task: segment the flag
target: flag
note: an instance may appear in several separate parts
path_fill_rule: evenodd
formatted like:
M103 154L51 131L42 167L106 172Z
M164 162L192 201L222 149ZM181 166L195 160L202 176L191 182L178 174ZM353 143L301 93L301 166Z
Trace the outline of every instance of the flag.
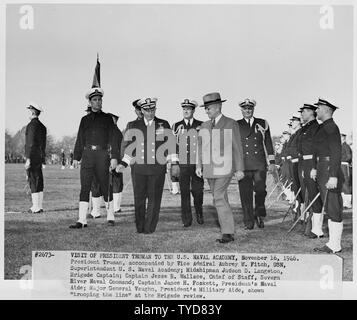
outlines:
M97 54L97 61L93 78L92 87L92 88L101 87L100 76L100 69L99 54Z

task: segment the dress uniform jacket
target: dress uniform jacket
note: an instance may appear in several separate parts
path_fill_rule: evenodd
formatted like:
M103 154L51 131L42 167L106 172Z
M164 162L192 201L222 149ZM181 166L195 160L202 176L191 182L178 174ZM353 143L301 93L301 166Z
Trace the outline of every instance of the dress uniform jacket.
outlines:
M247 123L245 119L238 120L239 125L244 157L245 170L267 170L267 162L266 155L264 149L264 144L268 155L274 155L274 150L271 137L269 125L265 132L265 141L261 133L258 129L258 125L265 129L266 127L266 120L258 118L254 118L254 120L251 126ZM273 163L274 163L272 159L267 159Z
M42 164L45 163L46 136L47 130L46 128L37 117L32 119L26 128L25 135L25 155L27 159L30 159L30 167L27 171L28 179L30 187L32 193L42 192L44 187L42 169Z
M32 164L44 163L45 158L46 141L46 137L47 129L46 128L37 117L32 119L26 128L25 137L25 154L26 158L30 159L31 163Z
M202 123L202 121L196 119L192 119L192 124L186 123L184 119L173 125L173 131L176 136L178 142L176 151L179 156L180 170L180 175L179 179L181 194L181 207L182 221L185 226L191 225L192 221L190 194L192 192L196 214L199 222L202 217L203 192L204 184L203 178L198 177L195 172L196 168L196 164L198 132ZM186 136L187 132L191 133Z
M161 141L158 139L161 133L159 129L170 129L170 125L166 120L160 119L155 117L153 120L156 127L152 127L152 132L155 137L151 142L147 135L147 127L145 123L144 118L137 120L128 123L124 138L122 150L123 159L129 159L131 160L135 158L135 162L131 165L136 173L144 175L154 175L161 174L166 172L166 164L160 163L156 157L156 152L161 145L166 142L167 139ZM129 140L126 139L126 133L133 129L138 129L143 135L143 141L135 141L135 137ZM135 143L135 148L132 154L127 153L127 148L133 143ZM127 162L120 162L125 166L127 166ZM175 145L173 148L175 152ZM164 155L167 156L168 152Z
M266 215L265 205L266 189L266 177L268 160L270 164L275 164L274 151L269 127L265 119L254 118L253 123L250 125L244 118L237 121L239 126L244 157L245 175L243 179L239 181L239 191L243 210L244 222L246 228L251 229L254 227L254 221L257 221L258 217L265 217ZM255 194L255 209L253 209L253 194ZM259 131L261 127L265 131L263 132ZM261 222L257 222L259 227Z
M314 166L317 170L317 182L319 186L322 201L326 199L325 210L329 219L330 219L334 222L341 222L342 220L343 205L341 193L341 190L343 182L343 177L341 169L341 143L340 132L338 127L332 118L330 118L319 125L319 127L313 139L314 157ZM330 177L335 177L338 179L337 188L329 190L326 198L327 190L325 185Z
M92 112L82 117L79 128L74 150L74 159L82 162L80 175L81 181L81 186L80 201L88 202L93 180L96 179L100 187L100 190L105 200L112 201L112 194L109 190L108 186L109 182L109 158L120 160L120 155L118 147L118 136L115 132L115 126L112 117L102 111L97 112Z
M174 124L172 129L177 138L177 142L178 142L176 151L179 156L179 160L180 166L195 165L196 163L196 153L197 149L198 133L203 122L197 119L193 119L192 125L187 125L184 119ZM198 131L194 135L187 136L185 140L181 141L180 138L191 129ZM186 148L180 150L180 144Z

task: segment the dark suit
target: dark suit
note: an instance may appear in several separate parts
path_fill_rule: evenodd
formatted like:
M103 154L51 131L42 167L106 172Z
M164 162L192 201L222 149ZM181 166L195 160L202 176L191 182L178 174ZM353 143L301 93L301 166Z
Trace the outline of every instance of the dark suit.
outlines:
M156 156L158 149L167 139L160 141L159 137L161 134L159 128L169 129L172 135L169 123L165 120L154 117L152 125L147 127L143 119L138 120L128 123L127 129L124 136L123 149L123 161L120 162L125 166L129 165L131 160L135 158L135 162L132 166L132 174L134 191L135 213L136 228L139 233L154 233L158 222L166 170L166 164L160 163ZM134 136L129 135L135 129L142 133L143 141ZM135 146L131 153L129 149L133 146ZM175 151L175 144L174 147L173 154Z
M26 128L25 137L25 155L27 159L30 159L30 167L27 171L28 179L30 187L32 193L42 192L44 187L43 177L42 170L42 165L45 161L46 136L47 130L46 128L37 117L32 119Z
M238 120L243 150L245 173L244 178L239 181L239 188L244 217L244 223L246 227L251 228L254 226L255 217L266 217L266 212L265 207L266 187L267 159L269 163L275 163L274 156L274 151L269 128L264 119L255 118L251 126L250 127L245 119ZM258 130L259 126L266 129L264 139L261 132ZM255 192L255 209L253 213L253 192ZM264 148L266 149L268 157L268 160L266 157Z
M192 221L192 217L190 195L190 191L193 197L195 210L197 217L202 217L203 192L204 182L203 178L198 177L195 172L196 170L196 148L198 135L197 132L203 121L200 121L193 118L192 125L186 123L184 119L173 125L173 130L178 140L177 153L179 154L180 162L180 174L179 181L181 193L181 214L183 225L191 225ZM190 134L186 136L190 129L196 130L190 132ZM182 159L184 154L186 158Z

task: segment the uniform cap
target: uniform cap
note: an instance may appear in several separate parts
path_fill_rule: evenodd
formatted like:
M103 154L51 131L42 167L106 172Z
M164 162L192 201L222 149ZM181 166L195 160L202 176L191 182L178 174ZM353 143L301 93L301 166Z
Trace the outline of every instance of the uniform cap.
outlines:
M43 109L35 103L34 102L30 102L27 107L29 109L34 109L40 112L43 112Z
M95 88L91 88L90 91L88 91L85 97L86 97L86 99L90 100L91 98L95 96L99 96L103 97L104 93L104 92L101 88L97 87L93 87Z
M326 100L319 98L318 102L313 105L319 106L321 105L330 107L334 112L337 108L338 110L338 107L332 104Z
M145 100L143 99L139 100L138 105L143 109L151 109L155 107L156 106L157 98L146 98Z
M316 111L317 107L315 105L311 104L305 104L301 107L300 108L299 112L302 112L304 108L305 109L309 109L315 111Z
M248 99L248 98L244 100L239 103L239 106L242 107L255 107L256 105L256 101L252 99Z
M187 99L183 99L185 100L181 103L181 107L190 107L195 108L199 105L198 104L196 101Z

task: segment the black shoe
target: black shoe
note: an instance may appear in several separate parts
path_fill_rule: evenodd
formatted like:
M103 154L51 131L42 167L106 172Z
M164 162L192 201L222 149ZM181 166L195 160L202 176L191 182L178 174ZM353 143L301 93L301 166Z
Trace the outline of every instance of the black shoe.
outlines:
M74 229L79 229L87 227L87 224L83 224L79 222L77 222L74 224L69 226L69 228Z
M202 213L198 213L196 219L197 217L197 223L199 224L203 224L204 223L203 214Z
M43 212L43 209L41 212L41 209L37 211L35 211L35 212L30 209L27 211L28 213L37 214Z
M145 231L142 233L147 234L152 234L154 232L150 231Z
M40 209L38 213L43 213L45 211L42 209Z
M234 241L234 237L230 234L223 234L222 238L220 239L216 239L217 242L222 243L226 243Z
M254 226L255 225L251 226L246 226L245 225L244 230L253 230Z
M256 221L258 228L264 228L264 221L263 217L259 216L257 218L256 216Z
M87 218L93 219L97 219L101 218L101 215L93 217L90 213L89 215L88 213Z
M310 239L314 239L323 238L324 237L323 233L321 236L318 236L312 232L311 231L309 235L307 235Z
M120 209L116 211L113 213L115 214L119 213L123 210Z
M107 222L108 226L115 226L115 224L114 220L108 220Z
M342 250L337 251L335 252L326 245L322 246L324 247L320 247L314 248L315 253L316 252L329 253L329 254L334 253L338 253L342 251Z
M183 228L184 226L186 228L191 226L193 224L191 223L187 223L183 224Z

